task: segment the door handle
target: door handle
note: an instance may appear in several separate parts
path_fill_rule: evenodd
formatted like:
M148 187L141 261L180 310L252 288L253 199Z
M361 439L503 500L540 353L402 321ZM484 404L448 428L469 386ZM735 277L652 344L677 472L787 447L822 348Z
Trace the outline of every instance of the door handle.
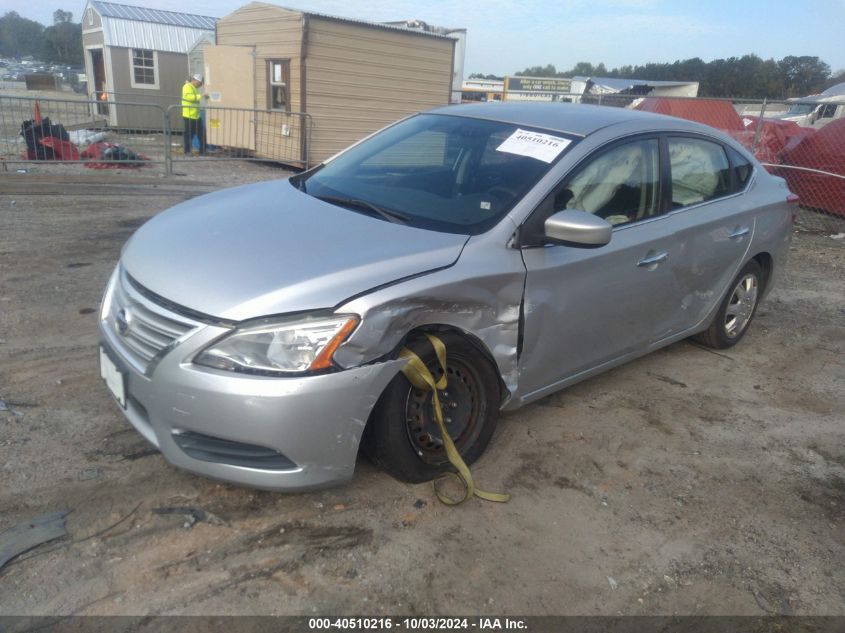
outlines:
M667 260L669 256L667 251L666 252L658 253L649 257L649 256L639 261L637 265L639 267L646 267L656 265L661 263Z
M750 227L743 227L741 228L736 228L729 236L730 239L738 239L750 233Z

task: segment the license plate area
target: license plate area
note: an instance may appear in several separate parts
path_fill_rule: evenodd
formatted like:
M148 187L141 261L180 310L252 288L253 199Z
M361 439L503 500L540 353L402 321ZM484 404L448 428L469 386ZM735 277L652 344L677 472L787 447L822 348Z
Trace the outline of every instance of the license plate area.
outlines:
M100 374L110 391L122 408L126 409L127 376L126 372L120 370L116 364L111 359L105 349L101 346L99 349L100 361Z

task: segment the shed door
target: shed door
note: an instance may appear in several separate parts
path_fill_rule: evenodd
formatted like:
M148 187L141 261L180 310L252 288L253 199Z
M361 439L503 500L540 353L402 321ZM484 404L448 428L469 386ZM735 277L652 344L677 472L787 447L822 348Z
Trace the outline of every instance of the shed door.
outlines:
M209 144L232 148L255 150L255 60L253 47L239 46L207 45L203 49L205 73L205 91L211 96L207 101L206 116L207 138Z

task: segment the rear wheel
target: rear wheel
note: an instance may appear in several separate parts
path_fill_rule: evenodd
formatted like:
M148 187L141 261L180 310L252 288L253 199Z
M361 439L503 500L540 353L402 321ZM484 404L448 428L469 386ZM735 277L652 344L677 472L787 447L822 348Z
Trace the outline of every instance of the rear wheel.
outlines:
M751 260L743 268L732 283L731 289L724 299L713 321L707 330L695 336L694 339L712 348L721 349L729 348L739 342L745 333L756 312L763 286L763 276L761 267L755 260Z
M371 461L398 479L411 482L427 481L453 469L447 459L442 437L435 420L432 391L414 388L401 372L392 380L376 404L365 432L362 448ZM499 405L498 376L492 365L481 352L457 334L447 332L437 334L447 349L447 388L438 392L445 425L459 452L467 464L474 462L484 451L495 429ZM407 347L417 354L437 381L444 373L427 338L423 337L409 341Z

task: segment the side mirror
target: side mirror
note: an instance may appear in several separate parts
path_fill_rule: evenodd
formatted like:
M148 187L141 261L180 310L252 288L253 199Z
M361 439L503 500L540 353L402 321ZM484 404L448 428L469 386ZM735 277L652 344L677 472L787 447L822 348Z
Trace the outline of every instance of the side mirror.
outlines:
M597 216L580 210L568 209L554 214L544 221L544 233L546 238L553 242L571 244L583 246L602 246L610 243L612 232L612 225L604 219Z

